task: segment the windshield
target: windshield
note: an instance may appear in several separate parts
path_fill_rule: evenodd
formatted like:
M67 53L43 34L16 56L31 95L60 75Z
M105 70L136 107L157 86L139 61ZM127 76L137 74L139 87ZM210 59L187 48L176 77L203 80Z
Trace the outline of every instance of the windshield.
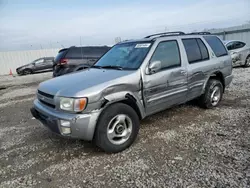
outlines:
M117 67L121 70L123 69L134 70L138 69L143 61L149 50L151 46L151 42L141 43L132 42L130 43L118 44L116 45L103 56L95 65L95 67L110 68L117 68Z

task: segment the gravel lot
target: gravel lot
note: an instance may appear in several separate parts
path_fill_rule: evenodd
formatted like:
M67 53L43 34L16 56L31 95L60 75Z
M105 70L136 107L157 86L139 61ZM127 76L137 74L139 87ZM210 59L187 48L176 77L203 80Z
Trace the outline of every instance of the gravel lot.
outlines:
M57 137L51 133L32 117L28 109L32 106L35 91L39 82L50 77L50 74L33 75L26 77L8 78L0 79L0 183L0 187L131 187L231 187L250 187L250 82L250 69L236 68L234 72L234 79L231 87L227 89L222 102L218 108L211 110L204 110L192 104L188 104L176 107L157 114L143 120L137 141L129 149L117 154L108 154L104 153L90 143L77 140L69 140Z

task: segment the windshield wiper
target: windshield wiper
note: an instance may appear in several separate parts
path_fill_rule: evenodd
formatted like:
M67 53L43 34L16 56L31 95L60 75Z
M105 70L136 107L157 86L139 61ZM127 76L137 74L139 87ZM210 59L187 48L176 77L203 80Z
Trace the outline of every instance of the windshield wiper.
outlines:
M96 68L101 69L102 67L103 66L98 66L94 65L89 68Z
M119 66L108 65L106 66L96 66L98 67L106 69L104 68L109 69L123 70L123 67Z

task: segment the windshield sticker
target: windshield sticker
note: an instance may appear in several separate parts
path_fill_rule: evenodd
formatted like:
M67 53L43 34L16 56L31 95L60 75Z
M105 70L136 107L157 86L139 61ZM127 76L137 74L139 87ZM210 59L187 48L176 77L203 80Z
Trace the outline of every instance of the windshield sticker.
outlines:
M134 47L137 48L147 48L152 44L150 43L140 43L142 44L138 44Z

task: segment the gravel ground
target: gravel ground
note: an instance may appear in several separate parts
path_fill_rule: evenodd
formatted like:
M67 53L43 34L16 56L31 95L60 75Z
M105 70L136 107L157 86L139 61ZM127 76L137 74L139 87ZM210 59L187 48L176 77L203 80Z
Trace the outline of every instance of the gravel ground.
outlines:
M5 89L0 90L0 115L0 187L132 187L231 187L250 187L250 92L250 69L236 68L234 72L234 79L231 87L227 89L222 102L218 108L211 110L204 110L193 104L185 104L154 115L142 121L139 135L137 140L129 149L117 154L107 154L101 151L89 142L61 138L54 135L41 125L37 120L33 119L29 111L37 86L37 82L41 81L40 77L34 82L19 81L20 85L12 84ZM44 79L50 78L48 74Z

